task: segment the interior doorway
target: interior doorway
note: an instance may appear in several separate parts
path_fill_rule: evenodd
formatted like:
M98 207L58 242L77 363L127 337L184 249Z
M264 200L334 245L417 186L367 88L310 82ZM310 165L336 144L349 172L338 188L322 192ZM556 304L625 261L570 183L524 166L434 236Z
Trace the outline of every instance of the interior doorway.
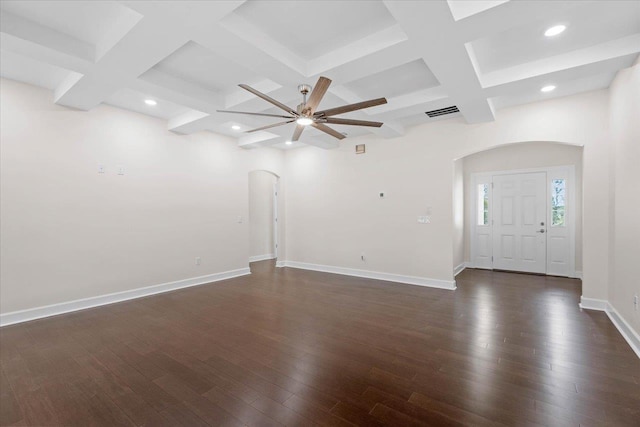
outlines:
M262 170L258 170L249 172L249 263L277 259L278 253L278 197L279 177L275 174L271 172Z
M575 209L575 172L573 166L510 171L501 171L471 174L472 183L471 252L470 267L544 274L571 277L576 277L575 266Z

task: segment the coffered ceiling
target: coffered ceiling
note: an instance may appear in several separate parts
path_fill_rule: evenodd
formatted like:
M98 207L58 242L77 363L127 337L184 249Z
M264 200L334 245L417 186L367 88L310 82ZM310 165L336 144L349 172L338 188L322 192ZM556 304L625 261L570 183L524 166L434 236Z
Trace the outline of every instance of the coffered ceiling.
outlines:
M314 84L320 75L334 80L319 108L323 109L385 96L389 103L343 116L385 122L381 129L334 125L349 137L372 133L384 138L401 136L407 127L460 115L469 123L494 121L501 108L608 87L618 69L630 66L640 51L640 1L334 1L2 1L1 5L1 76L52 89L54 103L87 111L104 103L164 119L170 131L186 134L206 130L235 137L243 148L270 146L286 149L308 144L328 149L338 147L339 141L314 129L306 130L299 142L287 146L295 124L248 134L244 131L273 122L266 118L218 113L218 108L280 114L271 105L236 86L243 82L294 108L302 100L297 88L300 83ZM456 105L461 112L437 118L428 118L425 111ZM565 32L548 38L544 31L555 25L566 25ZM557 89L544 93L539 89L550 84ZM157 105L145 104L151 98Z

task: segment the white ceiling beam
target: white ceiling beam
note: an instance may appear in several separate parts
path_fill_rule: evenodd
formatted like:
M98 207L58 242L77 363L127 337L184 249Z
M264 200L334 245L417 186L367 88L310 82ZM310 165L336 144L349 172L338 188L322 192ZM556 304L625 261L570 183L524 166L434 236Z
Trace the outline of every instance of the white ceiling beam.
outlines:
M94 65L91 60L78 57L75 49L56 44L46 43L38 38L23 38L25 34L20 37L12 33L5 32L5 27L0 27L3 30L0 33L0 46L2 50L21 55L43 63L50 64L60 68L83 74L87 73ZM4 11L1 15L4 17Z
M291 69L302 75L306 75L306 65L305 61L295 54L285 46L275 41L256 27L238 15L230 15L220 25L228 31L250 43L254 44L266 53L275 58L277 58L285 65Z
M0 26L2 32L13 36L39 45L46 46L53 50L88 61L93 61L95 54L95 50L94 46L90 44L36 23L15 15L7 11L0 12Z
M245 133L240 137L238 142L238 146L242 148L256 148L261 145L270 140L274 140L278 142L284 142L285 140L282 136L270 132L264 131L256 131L258 132Z
M405 135L405 129L403 125L396 121L389 120L384 122L383 126L380 128L373 128L373 133L382 138L387 139L399 137Z
M135 79L188 41L187 37L177 37L172 33L163 33L162 29L167 23L150 20L145 18L110 51L104 54L102 58L93 69L86 74L74 85L59 95L54 101L58 104L84 110L88 110L95 107L120 88L130 86ZM149 38L161 38L152 44L148 43Z
M369 110L371 115L379 115L416 106L422 106L437 101L448 100L448 95L445 89L441 86L437 86L432 88L420 90L388 99L388 103L383 105L377 106Z
M580 1L526 1L512 0L486 10L481 13L475 14L456 22L456 32L455 37L458 42L468 42L485 37L492 34L498 34L511 28L522 26L551 17L560 15L573 8L580 6Z
M150 69L134 82L132 89L144 92L151 90L157 91L152 93L158 93L159 98L194 109L211 113L218 109L223 108L224 104L224 98L217 93L210 91L200 86L186 81L155 69Z
M548 75L566 70L575 69L581 67L588 67L592 64L613 60L640 53L640 34L635 34L623 38L558 55L500 70L485 74L480 77L484 88L499 86L525 79Z
M191 3L153 2L153 6L128 4L144 11L144 17L114 45L111 39L112 48L104 53L94 68L85 74L78 82L56 98L56 103L84 110L93 108L120 88L130 86L137 78L190 40L189 28L193 25L197 27L212 22L216 22L240 5L242 1L210 2L201 2ZM175 11L181 12L183 20L176 22Z
M172 131L176 133L184 134L188 134L196 132L202 129L193 129L193 124L198 122L203 119L209 116L210 114L195 110L191 110L178 116L171 118L168 122L168 130Z
M358 59L375 53L401 43L407 40L407 36L399 25L395 25L360 39L313 59L307 63L305 75L310 76L319 74Z
M335 81L342 85L346 84L359 79L397 67L421 58L419 54L413 50L411 44L407 39L401 42L382 49L367 55L326 70L323 73L330 77ZM313 78L319 77L320 73L311 77Z
M434 75L448 94L454 104L458 107L469 124L494 120L494 112L489 102L481 97L482 88L474 66L464 45L457 40L456 33L456 23L453 18L446 2L434 1L421 2L409 1L384 1L386 6L408 35L416 51L420 53Z

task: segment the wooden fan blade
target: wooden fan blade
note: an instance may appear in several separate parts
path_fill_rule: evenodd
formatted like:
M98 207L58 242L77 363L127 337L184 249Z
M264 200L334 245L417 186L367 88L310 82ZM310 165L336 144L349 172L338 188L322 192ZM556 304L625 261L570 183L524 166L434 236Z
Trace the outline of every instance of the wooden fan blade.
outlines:
M291 141L298 141L305 127L306 126L298 125L297 125L294 131Z
M292 120L281 122L264 126L247 131L245 132L249 133L258 131L270 128L275 127L294 122L295 120L296 119L292 119Z
M294 116L297 115L296 111L290 107L287 106L261 92L256 90L245 84L239 84L239 88L240 87L250 92L259 97L276 106L290 114Z
M280 115L262 113L248 112L236 111L224 110L216 110L217 112L226 113L241 114L257 116L273 117L280 118L294 118L290 116Z
M336 138L341 140L345 138L345 136L344 135L321 123L315 123L311 124L311 126Z
M380 127L384 124L381 122L368 121L358 120L346 119L329 117L320 122L323 123L345 125L370 126L368 127Z
M367 108L379 105L386 104L387 102L386 98L380 98L352 104L347 105L326 110L317 112L313 115L316 117L322 116L327 117L336 115Z
M312 91L310 96L305 106L304 113L309 116L312 116L322 99L326 93L332 81L325 77L320 77Z

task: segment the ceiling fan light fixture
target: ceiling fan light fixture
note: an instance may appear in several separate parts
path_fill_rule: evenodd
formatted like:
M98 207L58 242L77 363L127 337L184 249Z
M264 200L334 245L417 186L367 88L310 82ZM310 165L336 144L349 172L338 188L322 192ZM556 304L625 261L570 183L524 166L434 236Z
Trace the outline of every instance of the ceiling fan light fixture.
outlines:
M566 30L566 26L564 25L557 25L547 29L544 34L548 37L552 37L558 35Z
M292 141L289 140L284 143L287 145L292 145Z
M305 117L299 117L296 121L296 123L302 126L306 126L310 125L314 122L311 118Z
M388 103L385 97L344 105L326 110L316 111L322 99L328 90L331 80L321 76L313 89L308 85L301 85L297 87L303 96L303 102L294 109L245 84L240 84L239 87L248 91L284 111L288 115L225 110L217 110L218 112L280 118L285 120L245 131L250 133L285 125L296 122L296 126L292 138L290 139L291 143L298 141L306 126L310 126L335 138L341 140L345 138L346 134L338 132L326 124L378 127L383 126L382 122L341 118L333 116Z
M233 125L230 127L234 130L239 130L242 128L238 125Z

